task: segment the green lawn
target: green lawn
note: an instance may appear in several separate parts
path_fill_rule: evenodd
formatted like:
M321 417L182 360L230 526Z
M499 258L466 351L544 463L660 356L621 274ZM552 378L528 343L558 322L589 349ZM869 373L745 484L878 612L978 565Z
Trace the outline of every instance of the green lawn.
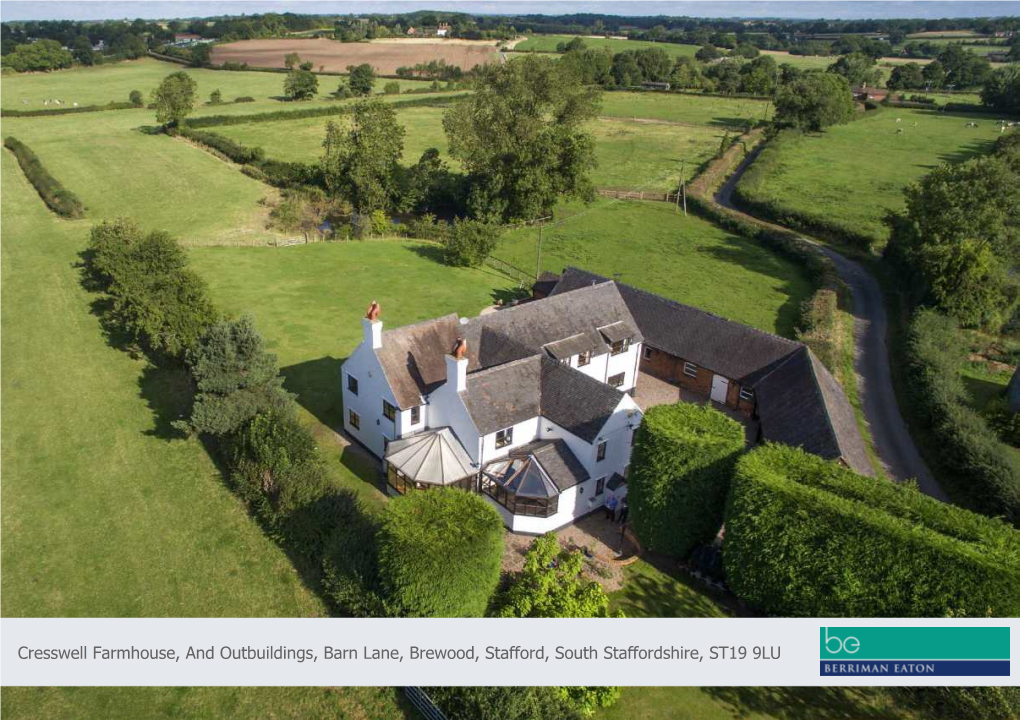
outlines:
M811 294L811 285L796 266L747 239L726 232L692 215L685 218L668 203L600 200L589 206L573 203L560 207L556 215L557 224L543 230L542 269L557 272L571 264L611 277L770 332L791 336L802 302ZM526 269L535 269L537 229L523 228L509 232L494 254Z
M615 54L627 50L639 50L653 47L662 49L674 56L693 56L701 46L670 43L658 43L646 41L619 39L582 37L585 44L588 48L609 47ZM577 36L571 35L533 35L514 46L514 52L525 52L529 51L544 52L555 52L557 44L561 42L568 42Z
M831 127L822 133L784 138L781 144L766 150L758 161L764 164L760 172L749 174L741 181L741 191L760 201L772 202L787 212L838 223L870 237L881 245L888 238L888 230L881 220L887 211L903 209L904 204L902 190L940 164L960 161L989 151L999 133L993 119L986 115L942 114L932 111L889 108L844 125ZM972 120L978 127L965 127Z
M161 717L186 718L271 718L275 720L306 718L365 720L394 720L418 717L407 705L398 688L233 687L4 687L0 693L3 715L8 718L98 718L130 720Z
M25 179L11 153L2 150L2 298L0 320L3 326L0 432L3 438L2 579L2 616L61 617L317 616L325 613L321 601L307 588L290 560L264 533L225 486L216 467L197 440L168 440L166 422L181 411L182 376L157 372L144 361L109 346L91 306L96 297L82 290L76 266L90 223L62 221L50 214Z
M213 91L219 88L226 102L240 96L248 96L263 100L283 95L284 74L250 71L225 71L191 68L148 58L88 68L76 68L48 73L35 73L4 76L1 106L5 109L35 110L53 109L55 105L45 106L44 100L58 99L67 104L77 102L80 106L112 102L127 102L130 91L138 89L147 99L163 78L182 69L197 81L197 99L205 103ZM320 76L320 92L324 94L334 91L340 80L338 76ZM430 81L400 80L401 90L430 86ZM381 92L386 81L378 80L374 91Z
M601 116L607 117L651 119L736 128L742 128L749 121L771 118L771 105L761 100L742 98L731 98L675 93L633 92L603 92Z
M598 165L593 177L598 187L655 190L663 191L677 187L681 159L686 159L689 176L716 153L725 131L722 127L697 127L622 120L602 121L593 124ZM217 126L213 131L249 146L263 147L269 157L291 161L314 162L319 159L328 118L309 118L265 123ZM443 107L415 107L398 110L398 119L406 128L403 163L414 164L426 149L435 146L456 169L460 163L447 157L448 147L442 125Z
M700 583L683 575L674 567L675 563L665 558L641 560L624 568L625 584L621 589L611 593L611 605L613 610L622 610L627 618L652 617L690 617L713 618L731 617L735 614L727 605L727 597L708 590Z

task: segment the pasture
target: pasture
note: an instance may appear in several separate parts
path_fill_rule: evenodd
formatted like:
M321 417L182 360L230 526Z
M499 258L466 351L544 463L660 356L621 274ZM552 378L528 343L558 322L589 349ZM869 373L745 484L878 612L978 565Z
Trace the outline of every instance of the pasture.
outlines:
M999 130L990 116L940 113L932 111L889 108L875 112L848 124L830 127L822 133L787 137L765 151L757 162L762 164L757 172L748 173L740 182L740 191L756 201L770 203L783 213L836 223L870 237L881 246L889 235L882 219L887 211L901 209L904 203L902 189L940 164L959 161L990 151ZM968 122L976 122L978 127L967 127Z
M669 203L599 200L592 204L570 203L558 207L553 221L542 230L542 269L558 273L571 264L596 272L766 331L792 337L801 305L813 289L798 267L744 237L729 233L691 214L686 218ZM536 266L538 230L532 226L508 231L494 254L531 272Z
M751 120L771 119L772 105L763 100L748 98L735 98L679 93L635 92L613 91L603 93L600 115L604 117L653 119L673 122L734 128L742 128Z
M587 48L593 48L608 47L614 54L628 50L640 50L650 48L660 48L672 56L693 56L701 46L670 43L664 43L616 38L581 36ZM568 42L578 36L572 35L532 35L514 45L514 52L556 52L557 44Z
M464 44L439 40L429 43L346 43L321 38L315 39L287 38L279 39L247 40L213 46L211 61L216 65L226 62L245 63L252 67L283 68L285 55L296 52L305 61L312 62L313 69L334 72L344 72L348 66L369 63L381 75L393 75L399 67L409 66L433 60L441 60L468 71L476 65L499 61L495 44Z

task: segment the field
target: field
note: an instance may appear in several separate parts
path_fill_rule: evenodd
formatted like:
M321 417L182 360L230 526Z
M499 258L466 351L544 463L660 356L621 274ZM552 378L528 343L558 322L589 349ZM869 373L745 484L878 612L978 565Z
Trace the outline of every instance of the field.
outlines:
M741 182L740 190L756 201L772 203L784 212L837 223L872 238L881 245L889 234L882 220L885 212L903 208L902 189L941 163L960 161L989 151L999 131L989 116L944 114L923 110L885 109L851 123L832 127L819 134L790 137L767 151L758 162L766 162L758 172L749 173ZM978 123L976 128L965 127L971 121Z
M660 122L637 122L622 120L596 122L592 128L596 141L596 153L599 165L593 176L598 187L665 191L677 187L680 159L686 159L689 178L698 166L710 159L718 148L724 133L722 127L673 125ZM244 144L264 148L269 157L293 161L313 162L320 159L327 118L305 119L215 127L214 131ZM403 161L407 166L416 162L424 150L435 146L455 169L460 164L447 157L447 142L442 126L443 108L416 107L398 110L398 118L407 128Z
M791 337L801 303L811 292L811 287L797 267L743 237L732 235L692 215L686 219L667 203L600 200L589 206L574 203L558 208L554 223L543 230L542 269L557 272L572 264L771 332ZM529 271L536 266L537 229L523 228L509 232L494 254Z
M654 42L613 38L582 36L586 47L592 48L607 47L613 52L617 53L629 50L638 50L650 48L659 48L674 56L693 56L701 46L670 43L658 43ZM578 36L570 35L534 35L514 45L514 52L556 52L556 46L562 42L568 42Z
M343 43L326 39L270 39L266 40L249 40L213 46L212 62L218 64L226 62L246 63L254 67L284 67L284 55L297 52L304 61L312 61L314 68L334 72L344 72L349 65L369 63L381 74L393 76L398 68L432 60L444 60L467 71L476 65L497 61L498 53L494 44L488 45L449 43L438 40L433 43Z
M613 91L603 93L600 115L604 117L652 119L693 124L735 128L743 128L749 120L770 119L773 106L763 100L709 96L702 96L694 94Z

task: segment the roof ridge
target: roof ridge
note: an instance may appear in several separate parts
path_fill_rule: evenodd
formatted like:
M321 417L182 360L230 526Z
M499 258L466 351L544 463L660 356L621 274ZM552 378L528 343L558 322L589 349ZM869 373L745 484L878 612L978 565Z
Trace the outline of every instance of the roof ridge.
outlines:
M759 385L776 372L786 365L801 350L808 350L807 345L800 344L800 347L793 350L787 355L780 359L782 360L765 374L759 378L754 382L754 386Z
M453 319L459 320L459 315L456 313L449 313L449 314L433 318L424 319L417 322L403 325L392 328L388 330L384 329L384 334L398 332L430 324L438 323L441 321L452 318Z
M815 388L820 397L824 415L830 430L842 457L846 457L846 450L841 440L840 434L836 429L833 423L830 411L815 365L815 361L822 363L813 353L810 349L805 346L808 362L812 376L815 382Z
M468 379L476 378L487 373L493 372L497 370L505 369L511 366L524 363L541 357L541 351L530 351L530 355L480 369L468 374Z

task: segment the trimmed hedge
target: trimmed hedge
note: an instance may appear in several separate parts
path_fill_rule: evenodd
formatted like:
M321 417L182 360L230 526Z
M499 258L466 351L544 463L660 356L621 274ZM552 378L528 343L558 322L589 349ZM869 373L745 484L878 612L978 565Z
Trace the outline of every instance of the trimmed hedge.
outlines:
M643 545L658 552L684 558L698 546L711 541L721 526L726 496L734 465L745 444L744 430L740 424L713 408L687 403L652 407L646 414L637 432L628 482L628 497L633 510L633 526Z
M479 495L452 488L437 488L424 491L413 491L390 500L379 533L379 572L385 593L400 615L411 617L483 617L499 582L503 549L503 523L497 510Z
M965 361L965 346L955 321L930 309L919 309L912 320L906 344L907 378L912 410L927 426L933 437L931 450L938 465L943 488L956 503L985 515L1002 517L1020 528L1020 478L1008 450L980 415L965 404L966 393L959 372Z
M774 615L818 617L943 617L949 615L1016 617L1020 610L1020 534L1006 524L930 498L913 487L863 476L796 448L769 444L758 448L739 459L725 513L726 533L723 555L729 586L744 602Z
M4 141L4 146L10 150L16 157L24 173L29 181L37 191L47 206L57 214L70 219L83 218L85 210L80 200L49 173L35 154L28 146L10 135Z
M105 105L94 105L74 107L70 106L44 110L38 109L34 110L0 109L0 117L41 117L114 110L135 109L141 107L130 102L111 102Z
M280 188L290 188L305 185L318 185L322 183L321 173L317 165L268 159L261 147L248 147L223 136L210 132L198 131L186 125L176 129L174 133L206 147L241 165L242 172L252 178Z
M177 130L176 134L206 146L220 152L234 162L242 165L259 163L265 159L265 153L261 147L250 148L221 135L209 132L197 131L185 125Z

